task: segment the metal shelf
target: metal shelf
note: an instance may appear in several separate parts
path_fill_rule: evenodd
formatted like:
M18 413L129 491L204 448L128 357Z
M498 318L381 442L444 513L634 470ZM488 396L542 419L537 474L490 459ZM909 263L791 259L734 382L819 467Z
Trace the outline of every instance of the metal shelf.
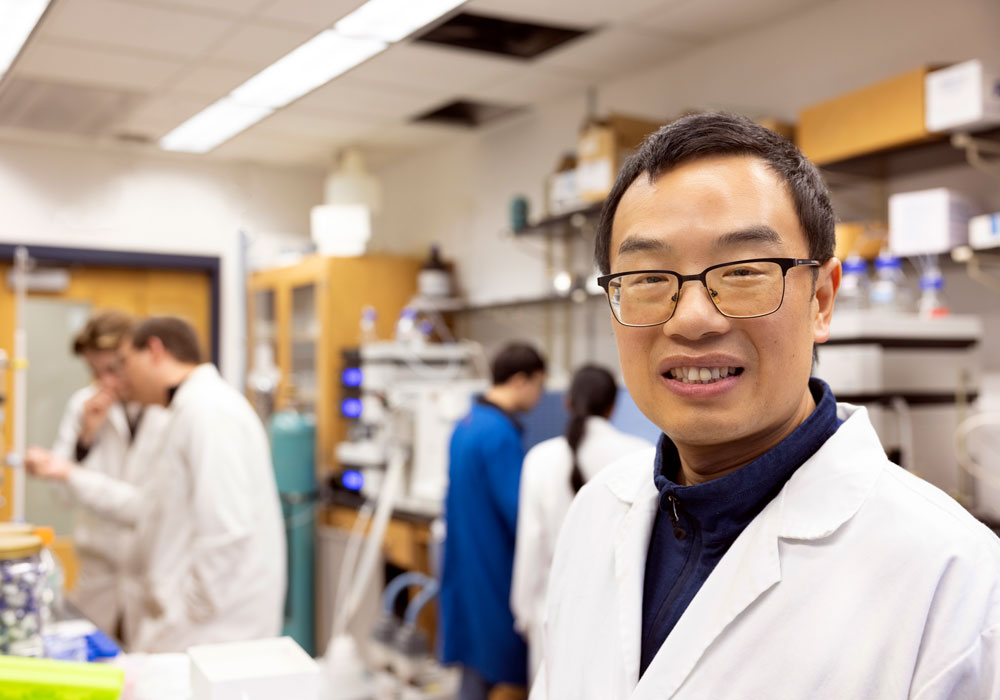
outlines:
M599 217L604 205L603 201L581 209L542 219L530 224L524 228L512 232L517 237L540 236L560 236L573 235L589 220L593 220Z

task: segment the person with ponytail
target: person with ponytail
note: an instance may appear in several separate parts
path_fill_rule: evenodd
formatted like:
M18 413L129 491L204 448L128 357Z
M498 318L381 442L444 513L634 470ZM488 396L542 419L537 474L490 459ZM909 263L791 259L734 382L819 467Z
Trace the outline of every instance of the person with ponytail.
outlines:
M653 446L640 438L620 432L610 424L609 419L614 409L618 388L614 378L605 368L586 364L575 372L565 401L569 419L564 435L537 444L526 454L522 469L511 599L516 628L526 637L529 647L529 670L533 677L541 661L541 627L549 570L560 526L575 495L599 470L621 457Z

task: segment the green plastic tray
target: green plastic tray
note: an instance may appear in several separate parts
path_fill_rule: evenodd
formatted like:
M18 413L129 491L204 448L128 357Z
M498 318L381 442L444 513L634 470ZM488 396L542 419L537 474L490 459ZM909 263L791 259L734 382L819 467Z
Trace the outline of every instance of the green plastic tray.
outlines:
M0 700L118 700L124 684L124 671L120 668L104 664L79 663L7 656L0 656Z

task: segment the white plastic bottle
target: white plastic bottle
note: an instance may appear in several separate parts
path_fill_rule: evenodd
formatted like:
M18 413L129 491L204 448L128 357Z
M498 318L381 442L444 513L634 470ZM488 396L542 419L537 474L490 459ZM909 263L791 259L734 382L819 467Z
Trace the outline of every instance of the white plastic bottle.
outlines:
M912 293L903 269L902 260L887 252L882 252L875 261L875 279L871 286L869 294L869 305L872 310L883 312L904 313L912 311Z
M868 272L868 264L863 258L856 256L849 256L842 264L843 275L836 301L836 309L844 311L858 311L869 308L869 296L871 281Z

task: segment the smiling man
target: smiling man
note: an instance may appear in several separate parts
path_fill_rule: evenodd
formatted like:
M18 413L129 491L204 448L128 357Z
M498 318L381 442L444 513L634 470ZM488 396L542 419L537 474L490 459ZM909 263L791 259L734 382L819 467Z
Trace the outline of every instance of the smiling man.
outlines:
M834 248L834 217L827 192L816 170L790 142L740 116L707 113L682 119L657 131L625 164L605 206L595 247L607 291L625 383L638 406L664 433L656 450L607 468L578 494L561 532L550 578L543 667L531 698L594 700L873 698L1000 698L1000 542L945 494L888 461L864 409L836 403L827 385L810 377L814 344L826 341L841 271Z

